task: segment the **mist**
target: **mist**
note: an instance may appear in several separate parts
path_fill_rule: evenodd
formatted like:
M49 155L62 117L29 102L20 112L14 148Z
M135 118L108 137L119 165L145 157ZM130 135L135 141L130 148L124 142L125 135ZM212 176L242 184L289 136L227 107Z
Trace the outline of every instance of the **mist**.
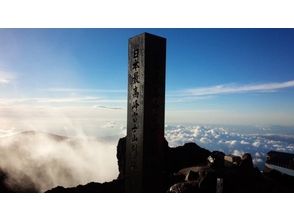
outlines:
M36 109L31 109L33 114L26 114L20 111L14 111L0 117L0 170L6 174L5 185L11 189L17 191L28 191L32 189L34 191L43 192L57 186L71 187L92 182L102 182L110 181L117 178L118 174L118 168L116 156L116 148L119 138L126 136L124 122L107 119L99 110L86 115L83 111L75 112L81 117L75 117L71 115L72 111L63 109L52 111L52 108L45 111L43 107L42 111L36 112ZM112 111L114 116L120 110L104 110L111 116Z
M70 139L60 136L56 136L44 133L24 132L0 140L0 167L7 175L6 184L11 188L24 190L32 187L41 192L48 190L59 185L66 187L75 186L79 184L85 184L89 182L102 182L109 181L116 178L118 174L116 155L116 143L113 141L104 141L86 138L82 139Z

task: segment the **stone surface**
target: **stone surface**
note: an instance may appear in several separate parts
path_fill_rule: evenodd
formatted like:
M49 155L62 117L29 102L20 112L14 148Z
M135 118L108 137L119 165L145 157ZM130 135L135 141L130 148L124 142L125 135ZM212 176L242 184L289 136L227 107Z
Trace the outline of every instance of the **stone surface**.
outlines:
M190 170L187 174L185 178L185 181L190 181L197 180L199 177L199 173L197 172L193 172L195 171Z
M211 153L209 150L202 148L195 143L187 143L182 146L179 146L175 148L169 148L168 151L168 157L167 164L169 172L177 172L181 169L194 166L206 165L207 163L207 158Z
M213 168L217 168L218 169L223 167L224 165L224 160L225 154L223 152L217 151L213 151L209 157L208 158L209 166Z
M200 192L198 186L198 181L188 181L190 182L185 182L177 183L173 185L169 188L167 192L174 193L196 193Z
M125 138L120 138L117 147L117 155L116 153L117 161L118 165L119 173L118 179L124 179L125 177L125 167L126 159L125 161L126 147L126 138L124 137Z
M250 173L254 168L254 166L252 160L251 154L247 153L245 153L242 157L242 159L240 163L240 169L243 171L241 172Z
M202 174L200 174L199 187L200 191L202 192L211 193L216 192L216 183L217 177L215 172L213 171L207 171Z
M125 180L126 192L153 192L160 191L163 182L164 164L165 157L164 152L164 120L165 98L165 73L166 51L166 40L167 39L146 33L144 33L129 39L128 56L128 104L127 127L126 153Z

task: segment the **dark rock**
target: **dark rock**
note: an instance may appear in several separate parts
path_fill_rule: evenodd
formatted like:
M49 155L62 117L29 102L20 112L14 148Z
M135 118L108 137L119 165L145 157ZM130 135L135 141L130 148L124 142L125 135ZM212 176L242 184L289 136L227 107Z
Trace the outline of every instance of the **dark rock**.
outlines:
M225 155L224 158L224 163L226 167L230 167L239 166L241 161L241 157L233 155Z
M215 172L213 171L207 171L202 174L199 182L199 188L200 192L211 193L216 192L216 181L217 177Z
M5 181L7 177L7 175L5 174L6 173L0 170L0 191L1 193L5 193L14 192L6 185Z
M289 192L293 193L294 191L294 177L286 174L284 174L276 170L270 169L265 169L263 173L265 177L266 178L274 185L273 189L274 188L276 192Z
M96 183L92 182L85 185L79 185L75 187L64 188L64 187L59 186L50 190L46 191L48 193L119 193L124 192L124 181L122 180L114 180L110 182L100 183Z
M169 172L176 172L181 169L187 167L202 165L207 163L207 158L211 153L210 151L200 147L197 144L193 143L187 143L182 146L181 146L174 148L169 148L168 151L167 160L167 164Z
M185 181L193 181L198 179L199 177L199 173L197 172L193 172L195 171L190 170L187 174L185 178Z
M186 176L180 173L174 173L170 175L169 178L169 182L168 186L170 186L180 182L184 182L185 180L185 178Z
M198 181L190 181L188 182L184 182L175 184L169 188L168 192L173 193L194 193L199 192Z
M116 154L118 165L119 170L119 174L118 179L123 179L125 174L125 162L126 146L126 137L122 138L120 138L117 147L117 154Z
M209 157L208 156L209 166L212 168L219 169L224 167L224 158L225 154L223 152L217 151L213 151Z
M224 182L224 192L243 193L256 193L269 192L273 192L273 186L264 176L258 169L259 168L248 169L248 170L244 172L244 168L243 170L238 167L236 167L226 168L223 176Z
M246 172L246 173L251 172L254 168L252 160L251 154L247 153L245 153L242 157L240 164L240 167L241 171Z
M207 163L207 158L211 153L210 151L200 147L194 143L186 143L185 145L174 148L169 148L167 140L164 141L164 146L166 157L166 165L165 169L167 173L173 173L183 168ZM117 155L119 171L119 179L124 179L125 165L126 140L126 137L119 139L117 147Z
M23 175L22 178L24 184L23 185L19 185L15 184L13 185L8 183L9 174L1 170L0 171L0 193L32 193L39 192L39 191L36 186L32 182L30 177L26 175Z

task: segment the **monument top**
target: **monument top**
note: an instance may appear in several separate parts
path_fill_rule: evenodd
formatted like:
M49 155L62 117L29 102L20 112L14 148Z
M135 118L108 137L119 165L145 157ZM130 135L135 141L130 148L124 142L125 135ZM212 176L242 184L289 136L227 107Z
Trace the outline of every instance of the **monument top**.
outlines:
M136 35L128 39L130 40L134 38L136 38L140 36L147 36L156 38L160 38L166 40L166 38L156 35L146 32L143 32L143 33Z

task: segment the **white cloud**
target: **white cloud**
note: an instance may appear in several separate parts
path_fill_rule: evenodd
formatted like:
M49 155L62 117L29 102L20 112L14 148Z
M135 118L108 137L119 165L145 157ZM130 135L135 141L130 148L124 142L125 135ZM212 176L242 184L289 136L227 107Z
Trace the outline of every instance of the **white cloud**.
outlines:
M0 167L7 175L6 183L12 187L26 187L32 183L39 191L45 191L59 185L70 187L80 184L85 184L93 181L98 182L102 182L109 181L116 178L118 174L118 170L116 156L116 148L117 140L108 141L104 141L96 139L92 139L86 136L75 139L59 139L52 135L48 135L44 133L37 133L27 132L3 138L0 138Z
M39 112L35 109L32 113L30 108L24 111L13 112L16 114L21 114L17 120L13 121L6 117L1 117L3 115L0 108L0 136L4 137L10 136L18 130L33 130L42 131L75 137L80 137L82 141L81 147L73 150L69 144L63 143L57 146L55 142L46 138L42 138L34 140L30 139L24 142L24 149L15 152L14 156L9 157L9 152L0 147L0 155L3 155L0 161L0 165L13 172L15 177L19 176L24 170L30 175L34 177L34 181L39 184L40 189L44 190L49 188L56 184L65 185L72 185L95 180L101 182L109 180L117 175L116 154L116 147L118 139L126 135L126 121L114 120L117 114L123 111L109 111L105 109L84 108L78 109L75 107L66 109L66 115L63 109L48 110L46 108ZM292 142L290 144L275 136L275 141L269 136L249 135L237 132L224 127L213 126L185 125L165 125L165 135L170 147L179 146L191 141L196 143L200 146L208 149L212 151L217 150L222 151L227 154L231 154L240 156L246 153L251 153L254 164L261 167L266 159L266 153L271 150L280 150L294 153L294 146ZM39 161L38 157L51 159L57 161L60 166L58 169L65 169L69 172L71 177L68 179L58 179L55 174L50 177L51 174L44 170L44 178L51 178L48 185L42 185L36 170L32 169L36 163L46 167L50 160ZM30 155L30 164L23 155ZM19 161L14 167L12 161ZM125 118L126 112L124 116L120 116L117 118ZM106 114L110 114L106 120ZM20 181L14 178L13 181ZM98 136L98 139L92 139ZM0 143L1 147L5 145Z
M258 152L256 152L255 155L255 157L261 157L261 154Z
M263 159L259 158L253 158L253 164L256 165L260 163L263 163L265 161Z
M19 131L28 130L44 131L49 132L58 133L71 136L76 136L80 134L76 131L82 131L88 135L103 137L112 136L121 137L121 130L119 127L126 124L127 113L125 109L119 110L112 110L101 108L93 108L92 105L48 105L47 103L37 104L39 105L25 103L27 104L17 103L18 104L5 105L0 103L0 129L6 130L11 128L15 128ZM108 121L116 121L118 128L106 128L102 126ZM0 134L4 136L4 133Z
M225 94L244 93L265 92L271 92L282 89L294 87L294 80L290 80L292 81L278 82L259 84L246 84L242 85L232 84L226 84L207 87L195 88L190 89L182 90L180 95L187 96L187 95L194 96L203 96L216 95Z
M240 156L241 158L244 153L244 151L239 151L241 150L234 149L231 154L235 156Z
M15 105L0 107L0 169L4 170L10 173L9 184L23 184L23 176L29 176L33 182L42 191L46 190L57 185L70 186L74 186L80 184L85 184L92 181L100 182L109 181L117 177L117 173L116 146L119 138L125 136L125 121L121 121L122 118L126 118L126 111L110 111L107 109L96 109L91 106L82 106L50 107L44 105L43 107L19 103ZM50 138L44 137L23 138L19 141L13 136L18 132L31 130L58 134L74 138L78 143L73 147L71 143L65 142L56 142Z
M3 137L8 137L13 135L17 133L15 128L11 128L7 129L0 129L0 138Z
M0 85L10 84L11 82L14 78L13 74L9 72L3 71L0 70Z
M114 128L116 126L116 122L114 121L108 121L101 127L106 128Z
M258 131L256 135L248 135L250 134L236 132L235 129L230 130L229 128L225 128L216 126L195 126L191 125L181 126L173 126L169 125L165 127L166 138L169 143L169 146L174 147L182 145L190 141L196 142L199 146L203 147L212 151L216 150L221 151L227 154L232 154L240 156L245 153L249 153L252 155L253 161L260 169L263 169L263 165L266 158L266 153L272 150L294 153L294 143L288 143L283 136L274 135L276 136L272 137L276 140L271 140L271 136L258 135ZM259 130L264 131L262 128Z
M234 146L238 144L238 141L236 140L229 140L224 142L229 145Z
M4 78L0 78L0 84L8 84L10 81L8 79Z
M103 109L118 110L122 110L124 108L118 107L114 107L106 106L96 105L94 106L93 107L93 108L97 108L100 109L98 108Z
M257 147L257 148L260 147L261 144L260 141L256 140L258 141L254 141L256 142L252 143L252 146Z
M248 142L243 140L242 139L240 143L244 145L247 145L251 143Z
M61 97L59 98L37 98L27 99L27 101L33 101L41 103L76 103L82 103L87 102L89 103L94 102L94 103L100 100L102 98L98 97Z
M200 142L205 144L206 143L211 143L211 140L207 138L203 137L201 139L200 137Z
M116 104L119 103L123 104L127 103L127 101L123 99L105 99L101 97L91 96L75 96L69 97L71 96L67 96L65 97L57 97L59 98L51 97L41 97L21 98L0 98L0 104L10 105L15 104L36 104L34 105L43 104L60 104L58 105L67 104L75 104L79 105L84 104L91 104L95 106L92 107L108 108L102 105L105 103L112 103ZM100 105L95 105L96 104L102 104ZM114 107L117 108L121 108L119 107Z
M44 91L55 92L83 92L88 93L86 92L97 93L126 93L126 90L112 89L93 89L77 88L50 88L48 89L44 89Z

